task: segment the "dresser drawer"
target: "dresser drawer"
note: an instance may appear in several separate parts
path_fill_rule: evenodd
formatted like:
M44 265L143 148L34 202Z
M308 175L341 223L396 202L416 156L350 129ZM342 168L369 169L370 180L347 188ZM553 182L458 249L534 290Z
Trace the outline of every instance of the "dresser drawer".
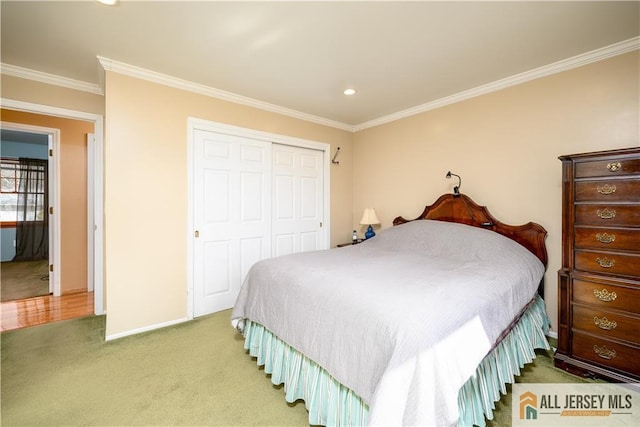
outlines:
M636 205L621 205L609 204L605 205L585 204L576 204L575 209L575 225L610 226L640 226L640 204Z
M611 337L633 342L640 345L640 318L636 318L621 314L609 312L602 310L595 310L590 307L575 305L573 307L573 328L578 329L607 337Z
M640 174L640 158L631 158L618 160L612 159L581 162L577 162L575 165L575 178L594 177L601 177L605 176L614 177L623 175Z
M612 252L603 252L595 251L577 250L574 252L575 256L574 263L577 270L620 275L635 276L640 276L640 254L627 254Z
M640 315L640 288L630 288L619 286L602 284L584 280L574 279L572 283L572 298L574 302L586 303L602 309L613 309L626 311L638 314Z
M572 352L574 357L589 361L610 368L624 371L636 376L640 376L640 349L635 347L621 344L598 337L580 333L575 331L573 334L573 345Z
M576 248L587 248L605 250L621 250L640 251L640 229L612 228L605 228L583 227L577 226L574 230L575 235L574 244Z
M626 202L640 202L640 179L628 179L626 180L612 180L590 181L581 181L575 183L575 201L579 202L583 201Z

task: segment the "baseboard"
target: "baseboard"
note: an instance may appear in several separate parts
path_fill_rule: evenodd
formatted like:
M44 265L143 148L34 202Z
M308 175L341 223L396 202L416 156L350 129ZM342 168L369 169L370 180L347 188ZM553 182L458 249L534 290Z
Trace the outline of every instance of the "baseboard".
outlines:
M557 332L553 331L550 331L546 334L550 337L556 339L558 338L558 336Z
M170 321L152 325L134 329L131 330L105 336L105 341L115 340L121 338L128 336L150 331L190 321L192 319L186 318L181 318Z
M87 293L88 291L86 287L84 288L79 288L64 290L61 294L61 296L66 296L74 294L83 293Z

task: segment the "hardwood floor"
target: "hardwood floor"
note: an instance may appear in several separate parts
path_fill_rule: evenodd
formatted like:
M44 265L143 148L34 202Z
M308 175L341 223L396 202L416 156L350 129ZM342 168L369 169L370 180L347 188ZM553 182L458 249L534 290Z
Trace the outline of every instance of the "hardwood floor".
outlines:
M5 331L57 321L89 316L94 314L94 296L93 292L85 292L56 297L49 295L12 301L2 302L0 305L1 314L0 319L0 331Z

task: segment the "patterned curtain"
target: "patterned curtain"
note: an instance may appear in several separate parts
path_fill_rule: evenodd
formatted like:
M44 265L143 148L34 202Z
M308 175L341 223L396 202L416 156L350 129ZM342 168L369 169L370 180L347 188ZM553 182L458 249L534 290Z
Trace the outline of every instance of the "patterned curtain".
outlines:
M48 224L48 160L19 158L19 172L17 207L16 248L16 254L12 261L47 260L49 255L48 246L49 241Z

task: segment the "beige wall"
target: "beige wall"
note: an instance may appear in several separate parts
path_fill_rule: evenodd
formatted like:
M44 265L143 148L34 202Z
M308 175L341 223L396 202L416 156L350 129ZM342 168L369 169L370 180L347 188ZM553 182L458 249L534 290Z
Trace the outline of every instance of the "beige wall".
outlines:
M549 260L545 287L547 308L555 331L557 323L556 273L561 263L561 167L558 155L636 146L640 145L639 108L639 53L635 51L630 53L530 82L356 133L354 140L354 210L353 223L357 224L365 207L374 207L382 223L381 228L389 227L396 215L415 218L442 193L451 192L455 180L444 179L448 169L462 176L461 191L482 205L486 205L496 218L509 224L520 224L533 220L548 230L547 245Z
M104 115L104 96L95 94L47 84L31 80L5 75L0 75L0 94L2 98L22 101L37 104L51 106L101 115Z
M2 121L60 129L60 214L61 238L60 271L61 291L62 295L87 290L87 173L86 150L86 135L93 132L94 124L89 122L48 116L2 109L1 114Z
M331 144L331 153L341 146L340 165L331 167L331 244L348 239L352 216L352 133L236 104L226 102L107 71L106 80L105 169L105 270L108 311L106 335L112 335L186 318L187 311L187 118L194 117L279 134L297 137Z

